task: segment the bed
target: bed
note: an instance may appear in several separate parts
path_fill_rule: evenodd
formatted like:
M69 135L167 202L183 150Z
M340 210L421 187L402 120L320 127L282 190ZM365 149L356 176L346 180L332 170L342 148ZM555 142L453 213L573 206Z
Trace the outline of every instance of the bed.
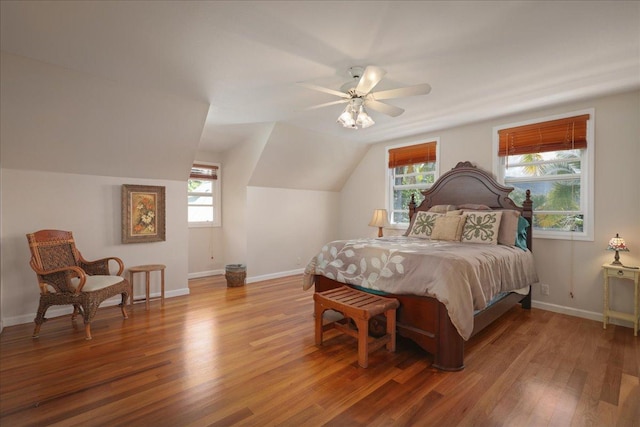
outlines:
M467 162L460 162L451 170L443 174L430 189L423 192L425 198L418 207L413 201L409 207L412 224L408 230L414 230L415 218L424 218L430 210L451 205L456 214L458 206L473 207L462 211L464 215L479 213L473 209L491 209L487 212L516 213L527 226L521 228L520 247L504 245L487 245L430 239L417 239L411 236L370 239L331 242L306 266L303 288L307 289L313 286L316 293L346 285L362 290L399 299L400 307L397 312L397 334L412 340L434 357L433 366L441 370L454 371L464 369L464 342L475 335L518 303L525 309L531 308L531 284L538 282L533 264L531 228L532 204L528 190L523 206L517 206L509 196L513 188L502 186L488 173ZM468 276L459 276L458 272L466 269L461 252L471 252L472 248L479 248L481 255L472 255ZM420 277L431 284L422 290L402 284L405 277L412 276L414 285ZM369 264L380 267L376 272L375 281L367 281L367 274L359 274L355 269L364 271ZM477 259L490 260L501 267L477 266ZM328 264L340 266L338 274L331 273ZM434 251L424 256L422 261L417 260L418 252ZM365 256L358 251L369 253L369 260L357 259ZM370 255L372 250L383 251L382 255ZM462 293L463 297L454 297L453 289ZM349 258L336 259L338 253ZM502 257L516 264L506 264ZM461 307L456 300L464 301ZM472 288L466 291L468 283ZM375 263L368 264L374 258Z

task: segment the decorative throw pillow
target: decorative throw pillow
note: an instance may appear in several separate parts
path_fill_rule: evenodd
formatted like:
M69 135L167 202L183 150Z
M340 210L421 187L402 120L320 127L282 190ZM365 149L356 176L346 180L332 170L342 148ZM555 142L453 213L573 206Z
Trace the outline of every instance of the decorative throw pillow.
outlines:
M463 212L463 210L459 209L457 210L455 210L447 211L445 215L450 216L454 216L461 215Z
M437 213L443 213L443 214L449 211L452 211L457 209L455 205L434 205L427 211Z
M451 216L447 215L435 219L435 223L431 235L431 239L435 240L460 241L466 219L466 215Z
M420 211L415 214L415 219L407 235L411 237L430 238L436 218L444 215L443 214L428 212Z
M516 240L518 229L518 220L521 214L520 211L507 209L505 210L501 210L502 216L499 228L498 237L498 244L514 246L516 242Z
M464 242L491 244L497 244L499 228L502 215L502 211L491 211L483 212L477 211L475 212L467 212L467 217L463 231L461 241Z

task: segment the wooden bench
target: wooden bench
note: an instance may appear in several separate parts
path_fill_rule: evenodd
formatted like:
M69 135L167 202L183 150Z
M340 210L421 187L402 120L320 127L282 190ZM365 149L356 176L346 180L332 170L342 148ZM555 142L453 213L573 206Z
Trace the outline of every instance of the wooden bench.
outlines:
M396 335L396 310L399 306L398 299L386 298L355 290L346 286L314 294L315 328L315 337L316 345L322 345L323 339L323 332L335 328L358 339L358 364L365 369L368 365L368 353L386 345L388 351L395 351ZM376 338L369 336L369 320L373 317L384 313L386 320L386 335ZM330 309L340 312L345 318L323 325L323 312ZM348 319L354 320L357 330L351 329Z

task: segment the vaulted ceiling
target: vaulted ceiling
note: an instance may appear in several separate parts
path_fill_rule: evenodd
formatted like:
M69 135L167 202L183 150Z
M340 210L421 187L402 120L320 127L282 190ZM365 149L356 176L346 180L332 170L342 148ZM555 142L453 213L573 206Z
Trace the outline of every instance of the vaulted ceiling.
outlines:
M281 122L349 141L368 143L392 139L544 106L640 87L640 3L636 1L489 1L423 2L279 1L47 2L1 1L1 46L3 51L106 79L129 87L170 94L210 106L199 142L200 149L220 151L250 135L260 123ZM337 89L349 79L346 71L350 66L373 64L384 68L388 74L378 87L384 89L429 82L433 89L429 95L387 101L407 111L395 119L370 111L377 125L363 130L344 129L335 122L343 108L341 104L306 112L303 108L337 99L296 85L302 81Z

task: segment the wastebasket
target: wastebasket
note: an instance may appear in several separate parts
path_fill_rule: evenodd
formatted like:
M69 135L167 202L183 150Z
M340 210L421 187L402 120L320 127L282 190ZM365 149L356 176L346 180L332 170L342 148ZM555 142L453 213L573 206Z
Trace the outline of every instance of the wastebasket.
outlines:
M227 283L227 287L239 287L245 285L246 273L246 265L242 264L229 264L225 266L225 275Z

